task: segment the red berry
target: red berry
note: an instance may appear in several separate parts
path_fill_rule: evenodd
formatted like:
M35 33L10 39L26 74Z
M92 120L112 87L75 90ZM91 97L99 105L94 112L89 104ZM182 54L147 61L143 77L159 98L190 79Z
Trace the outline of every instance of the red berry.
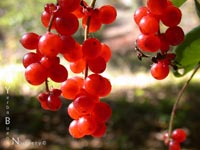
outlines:
M81 132L86 135L91 135L95 131L97 127L97 123L95 119L91 116L87 115L89 116L84 116L79 118L78 121L77 125L80 132Z
M58 33L59 33L63 35L71 35L75 33L77 31L79 24L78 20L74 14L67 13L69 14L65 14L65 16L61 18L59 17L56 18L55 27Z
M70 103L67 109L68 115L73 119L79 119L81 116L79 112L74 108L74 106L73 102L71 103Z
M45 28L46 27L47 28L49 24L51 18L51 14L46 11L43 11L42 15L41 13L41 21ZM53 29L55 28L55 21L54 19L51 27L51 29Z
M47 78L47 74L48 75L45 67L44 67L39 63L34 63L30 65L26 68L25 73L25 77L28 82L33 85L39 85L43 83Z
M84 41L82 46L83 56L87 59L93 59L100 55L101 51L101 43L98 39L94 38L88 38L88 39Z
M86 63L85 59L80 59L74 62L71 62L70 64L70 68L73 73L80 73L84 71L86 67Z
M74 108L80 113L78 114L85 115L86 115L90 113L94 107L96 103L97 101L98 103L98 98L93 96L87 95L83 95L76 97L76 98L73 102Z
M142 50L148 52L155 52L159 50L160 46L160 40L158 36L153 34L148 35L140 34L138 37L136 43L137 41L137 46Z
M167 5L167 0L148 0L147 2L147 6L150 11L154 14L159 15L163 14L163 12L167 7L168 3Z
M161 20L163 23L165 25L169 27L176 26L180 23L182 15L182 14L179 8L174 6L168 6L165 10L162 16L161 15Z
M64 66L59 64L57 64L53 65L49 70L49 74L48 72L50 78L55 82L63 82L67 79L68 75L68 71L67 70Z
M136 22L137 25L139 25L140 20L149 13L148 8L146 7L140 7L140 8L136 10L133 17L135 22Z
M61 99L57 96L52 94L50 94L47 101L47 105L49 108L49 110L54 111L56 111L60 109L62 105Z
M48 57L54 57L61 51L63 44L61 38L56 34L49 32L48 32L42 36L41 37L38 44L38 48L41 53L42 54Z
M78 129L78 120L74 120L70 123L69 128L69 132L72 137L77 138L81 138L85 136L85 134Z
M80 3L80 0L58 0L58 3L62 10L63 9L67 11L67 12L71 12L75 10L79 7Z
M155 79L160 80L161 80L167 77L169 73L169 66L168 65L164 63L159 61L158 63L154 63L151 67L151 74Z
M186 132L182 129L177 129L173 131L172 134L172 139L177 142L180 143L185 141L186 139Z
M90 18L89 33L90 33L98 31L101 27L102 24L98 14L99 12L99 10L97 9L95 9L90 17L92 18ZM87 23L88 17L89 16L85 16L84 18L83 16L82 23L83 28L85 28Z
M24 48L31 50L39 48L38 47L38 43L40 38L38 34L31 32L30 33L26 33L25 36L24 34L20 40L20 42Z
M105 123L97 123L97 125L96 129L92 134L93 137L98 138L102 137L105 133L106 131L106 127Z
M70 78L65 81L61 84L61 88L62 94L66 99L73 100L77 95L80 91L83 85L83 79L79 77L73 77L75 78Z
M93 59L90 59L88 62L88 66L93 73L100 73L104 72L104 71L106 68L106 61L100 56Z
M180 144L174 141L170 141L169 146L169 150L181 150Z
M157 19L152 15L147 15L145 16L141 19L139 23L139 27L142 33L145 34L153 34L158 32L159 30L159 23Z
M99 8L99 18L101 22L101 23L105 24L109 24L113 23L116 18L117 14L116 10L113 6L109 5L105 5Z
M37 53L30 52L30 53L25 54L23 58L23 64L25 68L29 66L30 64L35 63L40 61L40 55Z
M93 95L100 96L102 97L108 95L111 91L111 84L109 80L98 74L92 74L90 75L86 78L84 83L85 89L87 92Z
M96 103L92 111L92 114L97 121L100 122L105 122L111 117L112 111L112 110L108 104L104 102L100 102Z
M165 35L166 38L170 45L171 44L173 46L175 46L181 44L184 40L184 33L182 29L183 28L181 28L178 26L173 26L175 27L170 27L166 30Z
M109 46L103 43L101 43L101 51L100 56L104 58L104 59L107 63L110 59L112 54L111 50Z

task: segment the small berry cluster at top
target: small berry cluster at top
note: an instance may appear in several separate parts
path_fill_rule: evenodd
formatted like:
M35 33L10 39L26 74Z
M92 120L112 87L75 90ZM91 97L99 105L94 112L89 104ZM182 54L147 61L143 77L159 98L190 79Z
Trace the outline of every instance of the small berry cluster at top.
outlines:
M184 142L185 141L187 136L185 130L179 128L177 129L176 129L172 132L171 139L169 138L169 134L167 133L164 134L163 139L165 144L169 146L169 150L181 150L180 144Z
M61 95L68 100L72 101L68 107L67 111L69 115L73 120L69 126L69 133L75 138L80 138L86 135L91 135L95 137L100 137L104 135L106 131L106 122L110 118L112 111L108 104L100 101L100 98L108 95L111 91L111 82L100 74L105 71L107 62L110 60L112 54L108 45L100 42L97 38L89 37L91 32L95 32L99 30L102 24L109 24L115 21L117 14L115 8L110 5L105 5L99 8L94 8L95 4L95 0L89 6L84 0L57 0L57 4L49 3L45 5L43 13L41 15L41 23L47 28L47 32L42 35L38 35L37 33L31 32L24 34L20 40L22 46L29 51L23 58L23 64L25 68L25 77L29 84L36 86L45 83L46 89L37 96L38 100L44 110L56 111L60 109L62 105ZM82 26L85 32L84 40L81 44L73 38L73 34L79 29L79 19L82 19ZM69 64L70 70L78 76L68 77L68 70L64 65L60 63L60 57L63 57ZM61 88L54 88L50 89L48 84L50 79L54 82L61 83ZM84 77L80 76L84 71Z
M135 22L139 27L141 34L137 37L135 50L137 51L139 60L143 57L150 57L144 54L145 52L150 53L158 53L152 60L154 63L151 68L151 72L152 76L156 79L161 80L167 77L169 73L169 65L176 69L172 62L175 58L175 54L170 52L170 46L176 46L182 43L184 39L184 33L181 27L178 26L181 20L182 16L181 10L178 7L174 6L172 2L168 0L147 0L147 6L143 6L136 10L133 17ZM165 26L166 30L164 30ZM164 32L162 30L163 27Z

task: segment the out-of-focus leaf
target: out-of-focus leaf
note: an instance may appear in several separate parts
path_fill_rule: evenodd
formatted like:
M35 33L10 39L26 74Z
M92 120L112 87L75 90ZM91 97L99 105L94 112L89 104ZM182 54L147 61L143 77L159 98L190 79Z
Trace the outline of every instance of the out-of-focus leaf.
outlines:
M195 1L195 5L196 11L198 16L200 17L200 0L193 0Z
M172 2L175 6L179 7L185 2L187 1L185 0L172 0Z
M175 48L176 58L176 60L175 61L178 67L178 70L173 73L177 76L182 76L184 75L195 67L200 61L200 25L192 30L187 34L183 43ZM180 73L180 69L181 71L183 73Z

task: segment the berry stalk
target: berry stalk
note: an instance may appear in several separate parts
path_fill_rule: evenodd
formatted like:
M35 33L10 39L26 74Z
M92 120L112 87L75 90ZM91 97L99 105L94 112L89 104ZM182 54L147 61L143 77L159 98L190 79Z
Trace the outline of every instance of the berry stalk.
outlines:
M174 120L177 107L184 92L187 87L194 76L199 69L200 67L200 63L198 63L193 72L187 81L186 83L185 81L185 83L179 92L175 102L172 109L170 120L169 124L168 133L169 137L168 135L168 140L172 139L171 138L173 128L173 124Z
M84 41L88 39L89 34L89 30L91 17L90 15L87 20L86 25L84 31ZM88 68L89 70L88 66L88 62L86 62L85 75L84 73L85 79L88 75ZM93 10L94 9L96 1L97 0L92 0L90 6Z

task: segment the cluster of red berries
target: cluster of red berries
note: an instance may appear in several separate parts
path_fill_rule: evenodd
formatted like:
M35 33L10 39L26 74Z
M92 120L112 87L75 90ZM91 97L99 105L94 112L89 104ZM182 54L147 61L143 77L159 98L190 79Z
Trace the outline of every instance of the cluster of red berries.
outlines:
M141 33L138 37L136 41L136 43L137 49L144 55L143 52L154 53L156 52L161 54L162 56L157 59L152 66L151 71L152 76L157 79L161 80L167 77L169 73L169 67L171 64L172 58L168 59L168 54L170 50L170 46L174 46L178 45L183 42L184 38L184 33L181 27L178 26L181 20L182 16L181 10L178 7L174 6L172 2L168 0L147 0L147 6L140 7L140 8L135 11L134 16L134 20L139 27Z
M180 144L185 141L187 136L185 130L181 129L176 129L172 132L171 139L169 139L168 133L165 133L163 137L163 139L165 143L165 144L169 146L169 150L181 150Z
M40 85L45 82L46 90L38 95L38 99L43 109L47 110L56 111L60 109L62 105L62 102L60 98L61 95L67 99L72 101L67 110L68 114L73 120L69 127L69 131L72 136L79 139L85 135L91 135L95 137L99 137L103 136L106 130L105 122L110 118L112 111L109 105L99 99L106 96L111 92L111 84L109 80L101 75L106 68L107 63L111 57L111 51L108 45L101 43L98 39L89 37L89 33L94 32L100 29L102 24L109 24L115 21L117 13L114 7L109 5L105 5L99 8L95 8L93 3L90 7L84 0L58 0L56 4L50 3L45 5L44 10L41 16L41 23L47 28L47 32L45 34L41 35L31 32L24 34L20 41L23 47L31 51L23 56L23 64L25 68L25 79L32 85ZM73 34L79 29L79 19L82 19L82 25L85 31L85 38L82 44L78 42L73 38ZM85 72L85 76L83 77L77 76L68 78L68 71L65 66L60 63L60 55L70 64L69 68L73 73L77 74ZM50 80L61 84L61 89L49 89L48 82ZM91 74L89 75L89 70Z

